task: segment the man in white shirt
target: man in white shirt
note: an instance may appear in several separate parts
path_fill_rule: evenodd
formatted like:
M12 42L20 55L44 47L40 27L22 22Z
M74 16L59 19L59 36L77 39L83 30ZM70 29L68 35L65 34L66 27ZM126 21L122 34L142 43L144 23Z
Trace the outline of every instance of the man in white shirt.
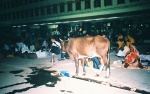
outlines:
M53 36L51 39L52 45L51 43L50 56L50 62L55 62L54 56L55 54L58 55L58 61L61 61L61 45L58 41L57 42ZM59 49L54 49L54 48L58 48Z

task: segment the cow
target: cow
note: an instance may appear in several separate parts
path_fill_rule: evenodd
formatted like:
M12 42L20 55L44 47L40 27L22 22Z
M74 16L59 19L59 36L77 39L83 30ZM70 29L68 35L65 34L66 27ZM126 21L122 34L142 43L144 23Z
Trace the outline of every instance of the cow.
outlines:
M100 72L95 76L99 76L101 73L105 65L107 69L107 75L106 77L108 78L110 74L110 66L108 57L109 55L110 46L110 42L107 38L103 36L98 35L96 36L89 36L74 38L69 38L69 40L61 40L62 50L68 53L71 59L75 61L76 71L75 77L76 76L78 76L79 70L79 60L78 60L80 56L83 56L92 57L96 56L99 57L99 61L101 62ZM84 57L80 60L82 60L81 64L82 62L83 71L86 72L85 69L84 62L85 64L85 57Z

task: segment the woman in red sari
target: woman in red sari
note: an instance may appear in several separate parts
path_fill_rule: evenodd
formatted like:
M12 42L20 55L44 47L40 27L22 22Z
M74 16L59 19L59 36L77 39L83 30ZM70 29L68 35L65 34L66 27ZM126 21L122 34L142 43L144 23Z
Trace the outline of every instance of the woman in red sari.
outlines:
M129 46L129 50L130 51L126 52L125 61L124 67L127 68L128 66L133 67L138 67L142 69L145 68L141 63L139 53L135 47L136 46L130 45Z

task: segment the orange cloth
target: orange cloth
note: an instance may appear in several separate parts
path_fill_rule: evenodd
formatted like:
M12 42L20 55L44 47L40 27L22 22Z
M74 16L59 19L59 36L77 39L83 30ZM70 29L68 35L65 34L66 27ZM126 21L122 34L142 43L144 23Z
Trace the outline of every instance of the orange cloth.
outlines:
M130 50L126 53L125 61L126 63L131 64L133 63L135 59L139 59L140 57L139 58L139 53L136 48L132 45L129 46Z
M142 69L145 68L146 68L148 67L144 67L141 63L139 53L135 47L136 46L130 45L129 44L129 49L130 49L126 54L125 60L125 64L124 67L127 68L128 66L133 67L138 67Z
M123 46L124 42L125 41L117 41L118 46L118 50L119 49Z
M126 45L127 46L129 47L129 45L135 43L135 42L134 38L129 35L127 35L128 42L127 40Z
M118 49L119 49L123 46L124 42L123 37L121 34L118 38L118 41L116 42L118 45Z

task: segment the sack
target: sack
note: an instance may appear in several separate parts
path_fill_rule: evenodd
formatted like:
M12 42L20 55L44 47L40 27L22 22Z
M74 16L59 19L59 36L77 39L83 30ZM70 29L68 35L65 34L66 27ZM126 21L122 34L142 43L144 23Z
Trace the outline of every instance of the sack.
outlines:
M53 46L52 45L50 53L51 52L56 54L56 55L60 54L61 51L59 47Z
M120 49L116 55L121 57L125 56L125 53L121 50Z

